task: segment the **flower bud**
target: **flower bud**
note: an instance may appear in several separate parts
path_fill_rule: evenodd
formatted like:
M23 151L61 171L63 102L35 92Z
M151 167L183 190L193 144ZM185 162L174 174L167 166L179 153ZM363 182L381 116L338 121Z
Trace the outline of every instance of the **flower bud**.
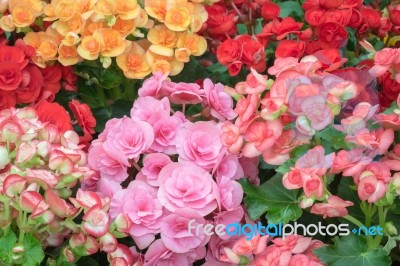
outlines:
M8 152L6 148L7 147L1 146L0 147L0 170L5 168L6 165L10 163L10 160Z
M299 206L303 209L304 209L312 206L314 202L315 201L311 198L304 198L300 201Z
M100 247L101 250L107 253L111 253L115 251L117 249L118 245L117 239L110 233L107 233L101 237L99 241Z
M398 234L397 229L393 224L392 222L386 222L385 227L385 231L386 231L391 235L396 235Z
M39 193L35 191L25 191L21 193L19 201L21 201L19 203L22 210L27 212L31 213L35 210L37 206L43 199L40 193Z
M20 193L25 189L27 181L22 177L18 175L14 174L10 174L12 175L7 176L3 182L3 188L6 195L11 198Z
M116 227L116 228L119 232L128 233L130 229L132 223L128 216L122 213L119 213L114 222Z

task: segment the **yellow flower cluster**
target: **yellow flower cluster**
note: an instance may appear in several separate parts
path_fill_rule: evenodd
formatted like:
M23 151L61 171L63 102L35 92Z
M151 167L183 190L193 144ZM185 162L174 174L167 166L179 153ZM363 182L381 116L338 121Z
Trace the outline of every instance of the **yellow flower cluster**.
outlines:
M112 58L116 58L117 65L122 69L127 78L140 79L153 72L161 71L173 75L180 73L185 63L189 61L190 56L201 56L206 50L207 44L204 38L196 34L207 19L207 13L201 0L146 0L142 3L135 0L51 0L46 3L39 0L9 0L8 4L0 4L0 10L3 14L8 10L9 15L5 15L0 18L0 28L6 31L23 30L37 22L52 23L43 31L37 32L28 30L24 38L25 43L32 46L36 49L35 63L43 68L48 63L57 60L65 66L76 64L83 60L93 60L100 59L104 67L108 67L112 62ZM133 41L127 40L130 36L139 40Z

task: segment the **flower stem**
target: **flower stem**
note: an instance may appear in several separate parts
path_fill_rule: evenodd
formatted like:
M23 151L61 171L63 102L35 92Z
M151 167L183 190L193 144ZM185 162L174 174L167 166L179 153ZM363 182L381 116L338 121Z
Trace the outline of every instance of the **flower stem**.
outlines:
M350 215L347 215L343 217L345 219L351 222L359 227L361 227L365 225L360 221L354 217Z
M383 206L378 206L378 212L379 226L384 229L385 225L386 211L385 211ZM372 246L374 248L378 248L382 240L383 236L383 235L378 234L373 241Z

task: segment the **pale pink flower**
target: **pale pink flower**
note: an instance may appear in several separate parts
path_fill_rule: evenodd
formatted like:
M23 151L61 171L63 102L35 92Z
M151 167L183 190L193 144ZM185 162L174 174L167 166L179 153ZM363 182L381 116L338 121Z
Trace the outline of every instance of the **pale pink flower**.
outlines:
M320 176L313 174L303 179L303 186L304 194L309 198L313 197L316 198L320 198L323 196L324 192L324 185L322 180Z
M158 179L160 186L158 192L158 199L161 204L170 211L174 212L177 209L186 207L191 208L203 216L207 215L217 208L217 200L219 200L219 196L217 184L213 180L211 175L202 168L192 163L170 163L161 170Z
M285 58L277 58L275 61L273 66L268 69L268 73L277 77L283 72L289 70L295 69L298 64L298 58L292 57L287 57Z
M128 188L116 192L111 200L109 212L113 220L121 213L127 215L131 221L130 234L140 249L143 249L149 246L151 242L153 242L156 234L160 232L160 227L164 212L162 207L156 197L156 190L144 182L138 180L130 182Z
M327 169L331 167L334 159L335 154L333 153L325 156L325 149L321 146L317 146L312 149L308 150L307 152L296 161L295 168L303 172L311 174L316 174L320 176L324 175L326 173Z
M239 127L233 124L229 121L225 121L225 122L222 127L223 132L221 136L221 139L224 146L228 147L228 151L231 153L238 154L243 144L243 137L240 131Z
M292 256L288 266L322 266L324 265L320 263L312 260L306 255L302 254L297 254L293 256Z
M328 217L342 217L347 215L349 211L345 208L354 205L354 203L349 201L345 201L339 197L335 196L336 195L331 195L328 199L327 203L318 203L313 205L310 211L311 213L316 214L323 215L324 219Z
M242 200L243 196L243 190L241 185L237 182L225 176L221 176L223 177L217 178L217 183L219 191L221 203L222 205L226 210L230 210L235 208L239 206Z
M211 115L221 121L230 120L234 119L237 116L233 110L233 102L232 98L229 94L224 91L224 87L221 83L213 84L210 79L205 79L203 83L205 98L204 102L206 106L210 106L211 110Z
M242 150L242 154L247 157L255 157L261 154L272 147L276 139L281 135L283 130L283 126L280 120L274 120L272 121L256 121L250 124L245 133L245 139L248 141Z
M283 185L288 189L298 189L303 187L304 180L303 175L301 171L294 168L288 172L283 175Z
M238 255L244 255L246 256L254 254L258 254L264 251L267 246L267 241L269 237L268 235L262 236L258 235L257 233L251 240L247 240L247 237L241 237L234 245L232 249L232 251Z
M390 182L391 176L390 168L385 164L381 162L373 161L375 162L372 162L366 166L365 171L369 171L373 173L377 179L382 181L385 183L386 183Z
M272 165L280 165L286 161L290 159L290 152L300 143L296 138L296 130L284 130L280 136L276 140L274 144L271 149L264 151L262 155L265 162Z
M102 211L101 205L95 205L88 210L82 218L83 222L83 227L85 231L92 235L96 237L100 237L106 234L108 231L110 223L110 218L108 213L103 210Z
M127 160L122 162L115 159L107 153L105 151L101 143L95 143L98 145L93 145L89 148L88 161L89 166L93 169L99 172L102 178L105 178L121 182L125 180L128 176L127 167L130 166Z
M173 252L167 248L161 239L158 239L151 244L146 253L144 257L145 261L143 266L174 266L191 265L197 260L204 258L206 251L204 247L200 247L196 249L189 252L183 253L177 253Z
M165 91L169 94L169 98L172 103L177 104L197 104L202 102L204 95L204 90L202 90L198 84L194 83L186 83L182 82L176 83L170 82L167 87Z
M226 253L226 248L230 248L231 249L236 242L239 238L240 237L234 236L231 237L226 235L227 237L223 239L218 236L219 235L213 234L215 235L212 235L210 240L208 244L208 250L206 258L206 265L209 266L219 265L232 266L237 265L232 263L231 263Z
M239 162L239 160L237 156L233 154L228 154L222 159L215 169L214 174L217 179L222 177L226 177L234 180L242 178L244 175L243 169Z
M309 97L304 100L301 104L301 108L307 118L310 120L311 126L314 130L321 130L331 124L333 119L333 115L331 109L326 105L325 100L322 96L312 96L314 97Z
M128 159L133 159L137 160L140 155L146 151L152 145L154 138L154 134L153 129L148 123L141 121L134 121L127 117L123 117L116 125L110 129L106 140L103 144L103 148L106 153L111 154L123 154ZM124 163L125 160L120 163Z
M177 209L172 213L168 215L162 220L161 225L161 238L165 246L170 250L177 253L185 253L193 250L199 247L204 246L208 242L210 237L205 234L204 230L200 230L194 229L200 226L205 227L206 223L205 219L195 211L191 209L185 208L181 209ZM193 226L191 231L189 226Z
M258 95L256 94L252 94L242 98L237 102L234 112L239 115L235 121L235 125L236 125L241 128L241 131L244 131L247 127L248 125L253 119L260 100Z
M259 171L258 167L259 161L260 160L256 157L252 158L245 157L243 156L239 158L239 161L243 169L243 171L245 175L245 177L249 178L250 182L255 185L258 185L260 182L258 175Z
M271 241L275 244L275 245L283 250L289 250L291 253L296 254L303 253L310 246L312 239L310 238L299 235L290 235L283 238L276 238Z
M226 226L235 222L240 223L244 215L244 211L242 206L239 205L239 206L233 209L226 211L222 211L214 215L214 224L216 225L221 224ZM232 237L227 234L224 234L219 236L222 239L228 239Z
M169 156L166 155L162 153L152 153L148 155L143 159L143 163L142 172L145 178L147 183L152 186L158 187L159 186L158 181L158 176L162 168L168 164L172 162Z
M342 176L357 176L360 172L364 170L367 165L372 161L372 158L363 156L363 150L359 148L347 151L343 150L339 151L335 157L331 168L330 173L335 174L342 172Z
M227 148L222 145L221 136L221 130L215 123L211 122L199 121L200 122L193 123L187 122L178 134L179 141L176 142L177 151L179 155L179 162L193 162L207 170L210 170L214 168L222 158Z
M139 98L140 97L151 96L157 98L161 97L166 96L166 94L163 90L163 88L164 84L168 77L167 73L163 74L162 72L156 72L152 76L148 78L144 81L142 86L138 91Z
M291 252L288 250L284 250L276 246L268 246L263 252L255 256L255 258L253 262L251 262L250 266L266 266L264 265L273 266L287 266L289 263L292 256Z
M153 124L154 136L154 141L150 149L159 152L163 152L167 154L176 154L176 146L175 146L177 139L177 134L179 130L183 123L176 115L173 116L167 116L160 119Z
M378 179L377 178L372 172L367 171L362 173L361 172L360 180L358 186L358 195L361 200L366 201L366 199L369 203L373 203L377 201L382 198L385 194L387 190L387 185L382 181Z
M170 104L168 98L164 98L160 100L154 98L149 96L144 97L139 97L134 103L130 113L131 118L135 121L143 121L148 123L151 125L163 118L170 115Z

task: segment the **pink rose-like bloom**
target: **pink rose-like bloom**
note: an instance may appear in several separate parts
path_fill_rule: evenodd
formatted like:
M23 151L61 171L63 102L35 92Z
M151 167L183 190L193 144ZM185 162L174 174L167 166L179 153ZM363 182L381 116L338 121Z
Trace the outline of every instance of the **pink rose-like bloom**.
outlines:
M264 251L256 256L255 257L255 261L251 262L250 266L260 266L264 265L275 266L287 266L289 263L292 256L291 252L287 250L284 250L276 246L268 246Z
M299 235L290 235L286 237L285 238L285 239L280 238L276 238L272 241L275 245L283 250L289 250L291 253L296 254L303 253L310 246L312 239L310 238Z
M170 115L170 104L168 98L164 98L160 100L154 98L149 96L144 97L139 97L134 103L132 108L130 112L131 118L135 121L143 121L148 123L152 125L161 119Z
M306 196L306 197L310 198L311 197L320 198L323 196L324 190L324 186L320 176L313 174L308 177L309 178L304 178L303 185L303 189Z
M197 226L204 226L206 223L205 219L195 211L187 208L182 209L178 209L164 218L161 223L161 238L165 246L170 250L177 253L185 253L195 249L206 244L209 240L209 236L204 233L204 230L200 230L195 232ZM188 226L193 226L191 231L189 231L190 227Z
M366 200L370 203L373 203L377 201L382 198L385 194L387 190L387 185L382 181L376 178L376 177L372 172L366 171L362 173L360 177L360 181L358 185L358 195L360 199L364 201Z
M83 224L84 229L90 234L96 237L100 237L106 234L108 231L110 223L110 219L108 214L103 210L102 211L101 205L95 205L86 212L82 219L85 221Z
M325 149L321 146L317 146L310 150L298 159L295 165L295 168L303 172L310 174L318 174L316 175L321 176L326 173L327 169L331 167L334 159L335 154L333 153L325 156Z
M276 140L274 144L271 149L264 151L262 155L265 162L272 165L280 165L286 161L290 159L290 152L296 147L299 142L296 138L296 134L295 130L285 130Z
M103 148L107 154L122 154L128 159L136 159L152 145L154 138L154 133L152 127L148 123L141 121L134 121L127 117L123 117L115 126L110 129L106 140L103 144ZM124 163L124 160L119 162Z
M296 169L290 169L292 170L288 172L283 175L283 185L288 189L298 189L303 187L303 176L302 172Z
M234 119L237 116L233 110L233 101L231 96L224 91L224 87L221 83L213 84L210 79L205 79L203 83L204 90L205 96L205 104L211 107L211 115L221 121Z
M88 161L89 166L93 169L99 172L102 178L103 178L120 182L124 181L128 177L127 168L130 165L127 160L123 161L115 159L107 153L105 151L103 147L102 143L97 143L89 148Z
M256 94L252 94L247 96L247 98L242 98L237 102L236 107L234 110L235 113L238 114L238 118L236 119L235 124L236 125L241 128L243 132L254 117L255 112L258 107L259 101L259 96Z
M176 113L172 116L164 117L153 124L154 136L154 141L150 149L159 152L163 152L167 154L176 154L176 145L175 147L178 132L183 123Z
M220 160L224 154L226 149L222 144L221 137L221 131L215 123L211 122L199 121L200 122L193 123L187 122L178 134L179 141L176 142L177 151L179 155L179 162L193 162L207 170L210 170L214 168Z
M148 155L143 159L143 163L142 172L146 179L146 181L149 185L158 187L158 176L162 168L168 164L172 162L169 156L166 155L161 153L153 153Z
M347 215L348 213L346 207L353 206L354 204L355 203L349 201L345 201L339 197L333 195L328 198L328 202L326 203L318 203L313 205L310 211L312 213L322 215L323 215L324 220L326 217L342 217Z
M243 169L239 162L238 156L233 154L227 154L221 161L216 168L214 174L218 181L218 178L226 177L230 179L234 179L234 180L242 178L244 175Z
M197 104L202 102L204 96L204 92L197 83L188 83L180 82L178 83L168 82L168 85L165 90L169 94L169 98L172 103L177 104Z
M312 260L306 255L302 254L297 254L293 256L292 256L288 265L289 266L322 266L324 265L320 263Z
M191 208L203 216L207 215L217 208L217 200L219 200L218 189L217 185L213 180L211 175L202 168L192 163L170 163L161 170L158 178L160 186L157 194L159 202L170 211L173 212L177 209L186 207Z
M221 139L224 146L228 147L228 151L231 153L238 154L243 144L243 137L240 131L239 127L233 124L229 121L227 121L223 124L222 129L223 133L222 134Z
M206 258L206 262L204 265L208 266L212 266L216 265L220 266L224 265L225 266L232 266L237 265L232 263L231 263L226 253L226 248L231 249L236 242L239 238L236 236L231 237L227 236L227 237L223 239L218 236L219 235L213 234L215 235L212 235L210 240L208 244L208 250Z
M110 207L110 214L112 219L115 219L121 213L126 215L132 223L130 229L130 234L140 249L146 248L155 239L155 235L160 232L160 227L163 216L163 209L156 197L156 193L155 189L144 182L136 180L129 184L128 188L118 191L111 200Z
M281 135L283 130L283 126L280 120L275 120L271 121L256 121L250 124L245 133L245 139L249 142L243 147L242 154L247 157L255 157L262 154L265 151L269 149L273 146L276 139Z
M326 105L325 100L322 96L316 96L312 97L309 97L302 102L301 107L306 116L311 122L311 127L315 130L321 130L328 126L333 120L333 115L331 109Z
M372 158L363 156L363 149L353 149L349 151L345 150L339 151L335 157L331 168L330 173L335 174L342 172L342 176L357 176L360 172L364 170L367 165L372 161Z
M156 73L155 73L144 81L142 86L139 90L138 93L139 97L151 96L157 98L161 97L166 96L166 94L163 90L163 88L164 84L168 77L168 73L164 74L162 72L158 72Z
M219 178L217 178L217 183L219 190L220 198L222 206L227 210L230 210L235 208L239 206L242 200L243 196L243 190L240 184L237 182L227 177L223 176Z
M243 255L247 256L253 254L258 254L264 251L267 246L267 241L269 237L268 235L264 236L260 236L259 234L255 236L250 240L245 239L248 237L243 237L238 240L234 245L232 249L232 251L238 255Z
M385 164L381 162L375 162L377 161L369 163L365 169L365 171L369 171L373 173L377 179L383 181L384 183L388 183L391 179L391 175L390 168Z
M243 171L245 175L245 177L249 178L250 182L255 185L259 185L260 181L258 176L259 170L258 168L259 160L257 157L251 158L245 157L243 156L239 158L239 161L243 169Z
M144 256L145 261L143 266L174 266L191 265L197 260L204 258L206 251L204 247L200 247L196 249L189 252L183 253L175 253L170 250L165 246L164 242L160 238L151 244Z

